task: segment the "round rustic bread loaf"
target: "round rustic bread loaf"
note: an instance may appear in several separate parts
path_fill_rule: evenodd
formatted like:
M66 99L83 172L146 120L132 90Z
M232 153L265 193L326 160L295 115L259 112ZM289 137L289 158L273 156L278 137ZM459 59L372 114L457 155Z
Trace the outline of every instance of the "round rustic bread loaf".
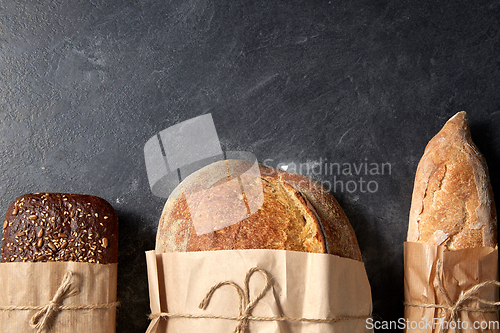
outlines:
M497 231L495 206L486 163L484 158L472 141L469 129L467 114L463 111L458 113L447 122L436 136L430 140L420 161L416 173L409 220L408 241L445 246L447 250L454 250L486 246L495 247L497 243Z
M235 160L222 160L209 165L191 174L173 191L165 205L159 223L156 241L156 252L178 252L247 249L274 249L331 254L362 261L361 254L356 237L347 217L334 197L318 182L308 177L297 174L293 174L267 167L261 164L253 165L247 161ZM209 216L212 221L236 221L226 226L209 225L213 230L199 232L192 220ZM257 169L257 176L249 178L245 171L253 169Z

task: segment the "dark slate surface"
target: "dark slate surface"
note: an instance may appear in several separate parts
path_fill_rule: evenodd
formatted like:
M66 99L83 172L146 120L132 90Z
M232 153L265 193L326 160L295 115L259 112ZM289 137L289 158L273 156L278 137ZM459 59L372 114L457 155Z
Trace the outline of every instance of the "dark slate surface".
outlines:
M337 175L322 170L313 176L324 183L370 180L374 194L360 189L334 191L356 231L372 287L375 319L396 320L403 316L403 245L406 235L414 172L427 142L456 111L467 110L474 140L488 161L496 198L500 197L500 1L209 1L205 0L171 1L95 1L0 2L0 209L3 215L11 201L25 192L58 191L94 194L103 197L115 206L120 218L120 243L118 332L133 333L146 332L149 309L144 251L154 248L156 226L165 200L151 195L146 173L142 147L149 138L165 128L199 115L211 112L224 150L250 151L271 166L286 163L326 162L355 164L390 163L391 171L382 175Z

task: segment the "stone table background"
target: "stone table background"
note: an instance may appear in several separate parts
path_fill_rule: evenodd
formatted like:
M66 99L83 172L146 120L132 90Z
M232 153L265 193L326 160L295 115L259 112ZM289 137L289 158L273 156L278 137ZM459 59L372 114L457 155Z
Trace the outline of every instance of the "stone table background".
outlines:
M403 252L414 174L426 144L453 113L463 110L468 111L473 139L488 161L495 195L500 199L500 1L245 1L241 0L125 1L0 1L0 214L5 214L8 205L20 194L39 191L87 193L103 197L115 207L120 217L119 293L118 333L144 333L148 324L149 303L144 251L153 249L157 224L165 200L154 196L149 189L143 153L145 141L166 127L211 112L223 150L249 151L272 167L282 163L345 163L350 165L390 163L391 171L382 175L336 175L322 170L312 176L325 183L365 180L377 184L376 191L337 189L333 192L345 210L357 234L372 287L375 319L396 320L403 316Z

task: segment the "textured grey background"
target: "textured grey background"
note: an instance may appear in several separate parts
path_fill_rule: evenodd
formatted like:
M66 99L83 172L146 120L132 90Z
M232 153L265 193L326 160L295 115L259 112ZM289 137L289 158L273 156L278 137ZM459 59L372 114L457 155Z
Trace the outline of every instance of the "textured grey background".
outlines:
M395 320L403 316L402 245L405 239L414 173L426 144L452 114L461 110L469 112L473 139L487 159L497 199L500 195L500 1L294 1L190 0L186 1L0 1L0 211L2 215L16 197L26 192L57 191L93 194L105 198L116 208L120 219L119 295L118 332L131 333L146 332L149 310L144 251L153 249L157 223L165 200L153 196L149 189L143 155L144 143L164 128L199 115L211 112L224 150L250 151L271 166L284 162L391 163L391 174L365 177L378 183L377 193L335 191L356 232L372 287L376 320ZM322 173L315 178L332 182L334 175ZM340 175L336 178L345 182L359 179Z

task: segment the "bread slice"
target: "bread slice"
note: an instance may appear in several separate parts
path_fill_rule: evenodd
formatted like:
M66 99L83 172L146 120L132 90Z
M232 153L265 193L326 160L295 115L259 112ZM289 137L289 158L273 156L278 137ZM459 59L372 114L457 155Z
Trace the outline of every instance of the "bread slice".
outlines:
M486 246L495 247L497 242L496 211L486 163L484 158L472 141L469 129L467 114L463 111L450 118L441 130L428 144L417 168L409 218L408 241L445 246L447 250L454 250Z
M227 210L228 202L240 190L237 182L234 189L229 186L217 186L222 183L242 177L243 172L251 168L250 162L235 160L224 160L209 165L188 176L172 193L165 205L159 223L156 241L156 252L174 252L249 249L273 249L333 254L362 261L361 253L353 230L344 212L334 197L317 182L311 178L274 169L259 164L258 168L260 175L253 180L247 180L241 199L250 214L242 214L240 209ZM224 219L230 218L237 222L222 228L215 227L213 232L198 234L193 224L192 213L198 217L209 216ZM264 195L258 209L252 209L252 200L258 198L259 194ZM243 216L238 220L238 214Z

